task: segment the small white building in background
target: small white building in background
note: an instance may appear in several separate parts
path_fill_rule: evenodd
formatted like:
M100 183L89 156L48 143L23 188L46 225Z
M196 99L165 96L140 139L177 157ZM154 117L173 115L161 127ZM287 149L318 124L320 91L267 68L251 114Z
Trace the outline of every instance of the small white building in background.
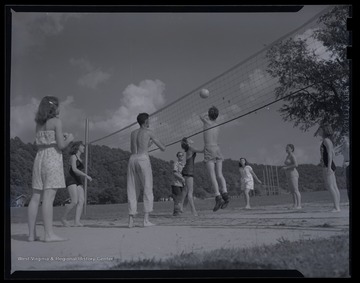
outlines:
M24 207L26 202L27 197L26 196L22 194L23 195L18 196L15 200L15 203L16 207Z

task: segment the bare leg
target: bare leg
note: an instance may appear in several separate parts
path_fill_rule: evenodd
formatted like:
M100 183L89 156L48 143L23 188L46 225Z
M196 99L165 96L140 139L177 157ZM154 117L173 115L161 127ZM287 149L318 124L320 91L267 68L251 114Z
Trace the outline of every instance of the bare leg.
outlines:
M149 213L145 213L144 216L144 227L148 227L156 225L155 224L150 222L149 219Z
M128 226L130 228L134 227L134 216L133 215L129 215L129 219Z
M65 205L65 211L61 219L62 224L67 227L70 226L68 220L67 222L67 217L69 213L76 205L78 201L78 199L76 186L75 184L73 185L68 186L68 190L70 195L71 201L71 203L67 205Z
M339 191L337 187L336 180L334 173L329 173L327 169L324 169L324 180L326 188L328 189L333 199L334 207L332 211L333 212L339 212L340 210L340 195Z
M82 227L83 225L80 221L81 216L83 211L84 201L84 190L82 186L80 185L81 186L77 186L77 190L78 202L76 207L75 220L75 226L77 226Z
M219 196L220 194L218 183L216 177L215 170L215 166L214 162L210 161L209 160L206 164L207 170L209 172L210 178L215 195L215 196Z
M185 184L183 188L182 189L182 190L180 198L181 199L179 205L180 205L180 209L182 213L184 211L184 207L186 207L188 200L187 196L188 194L188 188L186 184L186 181Z
M295 203L296 209L300 209L302 208L301 203L301 196L298 186L298 180L297 178L295 179L294 177L293 181L294 193Z
M244 193L245 199L246 204L245 209L251 209L250 204L250 202L249 189L245 189Z
M45 242L63 241L67 240L56 235L53 230L53 204L56 193L56 189L45 189L43 195L42 213L43 215L45 233L45 237L44 238Z
M42 193L42 191L33 189L33 194L29 203L28 208L28 222L29 232L28 241L33 241L37 240L36 233L36 220L40 201Z
M332 180L332 189L334 196L334 212L340 212L340 193L337 186L335 174L334 174L331 176Z
M188 189L188 195L187 193L189 203L191 208L192 213L194 216L198 216L198 214L195 208L194 200L193 195L193 177L185 177L186 181L186 185Z
M218 180L219 180L220 186L219 191L221 191L221 193L227 192L226 180L225 179L222 172L222 160L218 160L215 164L216 175Z

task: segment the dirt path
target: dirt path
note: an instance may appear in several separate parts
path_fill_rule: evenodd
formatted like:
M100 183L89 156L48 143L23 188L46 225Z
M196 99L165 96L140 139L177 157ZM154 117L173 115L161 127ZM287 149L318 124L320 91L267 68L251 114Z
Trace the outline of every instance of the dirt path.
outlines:
M158 225L153 227L141 228L141 218L136 219L136 227L131 229L127 228L126 217L115 221L105 220L84 220L85 227L63 227L59 222L55 222L55 233L69 239L64 242L46 243L41 241L35 242L27 242L27 223L11 223L11 272L19 270L79 270L84 269L95 270L108 269L120 260L125 261L140 259L161 259L183 253L208 251L220 248L244 248L271 244L275 244L280 240L296 240L328 237L349 232L349 206L342 206L342 211L338 213L331 213L331 203L325 203L305 203L303 210L290 210L287 205L266 206L250 210L235 208L228 210L222 210L215 213L211 211L201 211L199 217L194 218L188 213L176 218L164 213L153 213L152 220ZM43 225L37 225L38 236L43 234Z

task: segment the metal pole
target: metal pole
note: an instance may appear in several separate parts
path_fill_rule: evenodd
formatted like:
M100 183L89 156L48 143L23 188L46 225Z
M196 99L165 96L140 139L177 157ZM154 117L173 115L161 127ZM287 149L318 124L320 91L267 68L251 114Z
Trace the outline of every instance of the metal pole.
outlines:
M276 172L277 186L278 194L280 194L279 180L278 175L278 166L274 167L276 168Z
M269 190L269 174L268 170L267 165L265 165L266 179L266 185L267 183L266 190L266 195L270 195Z
M273 170L274 171L273 167L275 166L271 165L271 174L272 184L273 188L272 186L273 190L273 194L276 195L275 182L274 174Z
M85 125L85 174L88 174L88 149L89 145L88 132L88 118L86 118ZM85 198L84 205L84 215L86 215L87 209L87 178L85 178L84 187L84 200Z
M266 183L265 172L263 168L263 185L265 189L265 193L266 191Z

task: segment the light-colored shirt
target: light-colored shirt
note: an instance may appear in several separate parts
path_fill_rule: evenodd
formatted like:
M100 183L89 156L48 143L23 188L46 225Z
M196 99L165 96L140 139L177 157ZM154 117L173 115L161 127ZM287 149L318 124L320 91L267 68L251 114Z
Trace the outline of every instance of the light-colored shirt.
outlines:
M182 175L182 171L184 166L184 164L178 161L176 161L175 163L174 161L173 172L174 173L180 173L178 174ZM183 187L184 185L178 178L174 176L174 180L173 185L176 186Z

